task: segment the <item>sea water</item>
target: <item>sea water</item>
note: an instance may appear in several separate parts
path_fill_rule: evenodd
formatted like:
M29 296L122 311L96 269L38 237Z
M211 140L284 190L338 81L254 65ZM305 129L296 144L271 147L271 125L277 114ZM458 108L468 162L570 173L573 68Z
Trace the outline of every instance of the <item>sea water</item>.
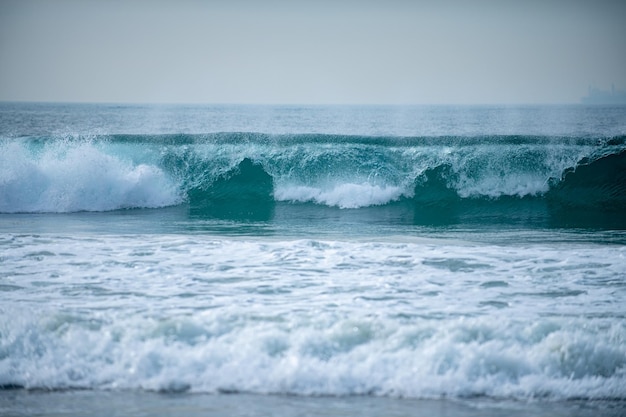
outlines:
M0 412L4 415L108 415L144 414L235 415L544 415L619 415L626 412L626 112L625 106L409 107L343 106L170 106L0 103Z

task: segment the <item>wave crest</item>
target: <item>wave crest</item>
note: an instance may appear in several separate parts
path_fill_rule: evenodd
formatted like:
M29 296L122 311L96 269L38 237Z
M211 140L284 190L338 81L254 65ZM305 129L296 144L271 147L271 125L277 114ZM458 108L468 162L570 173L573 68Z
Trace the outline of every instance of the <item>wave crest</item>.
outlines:
M220 206L220 216L233 212L248 213L257 205L264 207L264 218L271 219L273 203L308 203L344 209L356 209L411 201L416 210L441 206L459 209L474 207L480 201L482 212L489 209L489 203L506 201L509 206L535 199L553 206L586 207L591 200L594 210L621 210L626 206L624 140L566 138L508 137L500 138L396 138L338 137L335 144L328 135L273 136L249 134L216 134L207 138L185 135L171 136L106 137L78 140L55 138L7 140L0 142L0 212L69 212L161 207L185 203L203 212ZM249 201L241 210L242 201Z
M102 211L140 207L161 207L180 203L181 199L176 186L161 169L154 165L144 163L134 164L119 157L107 153L92 143L86 142L76 143L58 142L29 150L24 144L16 142L0 144L0 195L0 212L10 213L25 212L57 212Z

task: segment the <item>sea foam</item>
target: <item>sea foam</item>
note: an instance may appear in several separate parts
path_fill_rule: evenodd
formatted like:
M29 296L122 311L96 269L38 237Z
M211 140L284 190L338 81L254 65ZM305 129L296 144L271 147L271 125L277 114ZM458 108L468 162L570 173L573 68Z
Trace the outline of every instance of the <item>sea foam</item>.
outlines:
M587 320L543 320L535 323L509 319L482 318L433 320L415 319L410 323L361 314L353 317L338 317L323 313L317 318L281 318L268 312L228 308L185 316L157 319L134 314L128 318L109 312L86 317L43 311L34 314L12 308L3 308L3 318L0 324L4 337L1 347L4 359L0 362L0 384L49 389L139 389L159 391L242 392L311 395L374 395L425 398L482 396L517 399L626 398L624 387L626 355L618 341L626 338L624 326Z
M143 236L133 239L111 236L66 237L21 235L2 238L3 264L22 275L4 281L4 302L0 308L0 385L52 389L78 388L208 392L241 392L310 395L371 395L425 398L486 396L492 398L564 400L575 398L626 399L626 328L620 319L625 248L611 245L550 247L538 244L511 247L423 242L378 242L229 240L200 236ZM85 254L80 264L73 262L77 253Z
M277 187L274 193L276 200L280 201L301 202L314 202L314 203L342 208L358 208L372 206L383 205L397 200L406 194L402 188L397 186L386 186L374 185L366 183L343 183L332 186L322 187L307 186L303 185Z
M56 212L103 211L130 208L147 208L169 206L180 202L177 188L163 171L156 166L144 163L134 164L117 156L105 152L100 148L91 142L56 141L48 145L43 145L38 149L31 149L24 143L12 141L0 144L0 208L0 212L10 213L21 212Z

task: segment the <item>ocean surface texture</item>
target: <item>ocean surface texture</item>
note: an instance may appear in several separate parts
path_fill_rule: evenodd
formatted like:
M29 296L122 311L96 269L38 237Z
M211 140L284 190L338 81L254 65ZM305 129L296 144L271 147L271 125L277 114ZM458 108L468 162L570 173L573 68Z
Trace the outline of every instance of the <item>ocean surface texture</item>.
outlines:
M0 415L82 415L162 414L211 415L581 415L625 415L626 402L626 106L460 107L139 106L1 103L0 108Z

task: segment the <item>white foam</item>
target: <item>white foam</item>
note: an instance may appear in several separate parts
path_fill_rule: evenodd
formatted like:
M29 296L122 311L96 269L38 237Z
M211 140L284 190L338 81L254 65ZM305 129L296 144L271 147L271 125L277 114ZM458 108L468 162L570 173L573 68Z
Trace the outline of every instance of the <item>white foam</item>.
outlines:
M23 144L14 141L0 144L0 204L0 212L54 212L103 211L127 208L145 208L160 207L177 204L180 200L176 187L160 168L148 164L134 164L119 157L105 152L92 143L84 142L61 141L45 147L38 152L31 151Z
M549 191L549 184L545 177L540 175L526 174L510 174L512 175L500 176L495 175L484 178L473 179L462 176L456 187L458 195L463 198L474 197L482 197L497 198L505 196L513 196L517 197L536 196L541 195Z
M203 236L66 237L21 235L4 237L3 270L20 272L2 282L6 285L0 310L0 383L39 388L137 389L206 392L235 391L308 395L366 394L423 398L483 396L515 399L626 398L626 328L622 320L624 248L610 245L556 246L527 245L512 247L443 243L277 241L269 240L221 240Z
M509 145L505 146L481 145L460 152L442 156L442 160L450 164L455 174L454 178L449 180L449 186L455 189L459 196L463 198L471 198L480 197L497 198L505 196L525 197L542 195L549 191L549 178L559 178L565 169L575 166L582 157L592 152L592 148L582 146L570 147L557 144L553 146L523 146Z
M349 182L323 187L319 187L300 185L278 185L274 193L276 200L280 201L303 202L313 202L320 204L347 209L366 207L370 206L383 205L397 200L403 195L404 191L401 187L395 186L383 186L366 183L354 183Z
M622 325L601 326L583 321L552 320L555 330L528 338L535 324L503 318L452 319L435 322L417 319L405 324L375 317L338 317L323 313L317 318L274 318L275 323L232 309L158 320L110 313L100 319L80 320L72 316L47 313L30 315L27 311L4 310L1 325L4 338L0 363L0 384L18 384L30 388L62 388L176 390L214 393L224 391L310 395L358 395L367 394L424 398L477 396L523 399L534 398L625 398L625 353L616 340L623 340L626 336ZM6 313L14 313L10 323Z

